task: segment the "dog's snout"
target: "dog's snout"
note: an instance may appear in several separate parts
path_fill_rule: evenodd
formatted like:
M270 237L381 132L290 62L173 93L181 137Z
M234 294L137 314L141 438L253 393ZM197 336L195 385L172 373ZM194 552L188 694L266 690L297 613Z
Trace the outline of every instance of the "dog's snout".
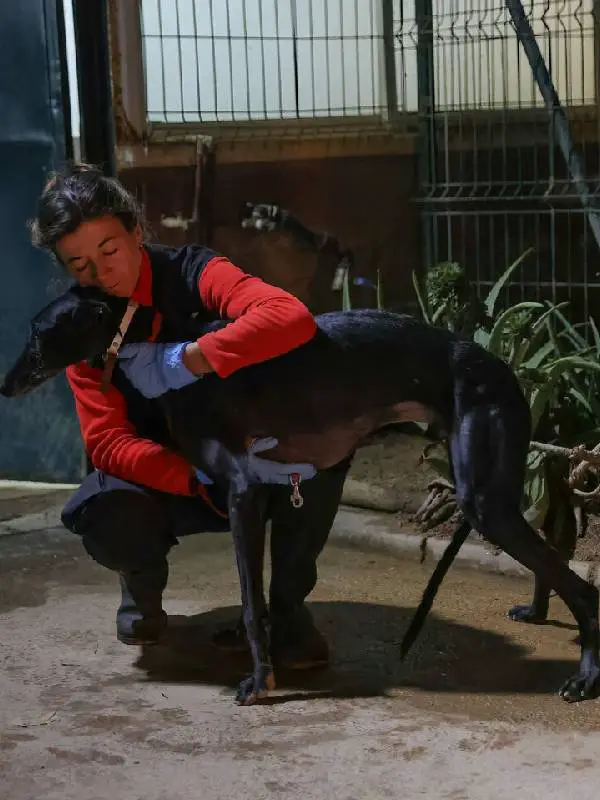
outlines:
M0 386L0 395L8 398L16 396L22 392L20 390L18 377L12 369L4 378Z
M48 379L51 375L41 370L35 360L31 356L30 350L25 350L5 375L0 388L0 394L9 398L27 394Z
M14 367L4 378L0 387L0 394L3 396L8 398L16 396L21 393L19 386L20 382L18 372Z

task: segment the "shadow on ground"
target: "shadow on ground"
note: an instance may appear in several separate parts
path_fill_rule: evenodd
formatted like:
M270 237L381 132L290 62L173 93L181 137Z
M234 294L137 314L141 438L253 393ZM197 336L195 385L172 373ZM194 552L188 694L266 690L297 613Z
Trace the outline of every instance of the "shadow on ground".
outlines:
M277 688L286 690L283 695L270 698L267 702L285 702L319 696L332 697L360 697L383 696L393 689L409 688L445 693L515 693L552 694L575 668L577 652L573 650L574 661L531 659L528 650L500 634L449 621L432 614L429 618L424 633L405 663L400 663L398 642L413 613L413 609L364 603L323 602L310 605L316 621L332 646L332 664L328 669L311 672L277 672ZM237 618L239 608L231 606L196 615L170 618L170 632L165 642L157 646L144 648L136 664L148 680L157 682L223 685L232 694L241 677L250 670L250 660L247 654L223 653L212 644L211 637L214 632Z
M419 598L427 575L412 563L331 548L321 558L321 576L338 599L309 603L317 624L332 645L332 664L328 670L306 673L277 672L278 689L285 690L268 701L281 702L312 697L373 697L408 688L460 699L460 695L553 694L576 669L579 648L561 637L544 636L541 630L498 619L523 590L506 579L457 570L449 576L446 593L437 606L444 614L431 613L418 641L404 664L399 660L399 643L414 613L412 605L393 605L396 596ZM200 601L198 586L202 586L203 603L217 607L202 614L170 617L170 632L164 644L131 652L136 669L99 679L100 685L123 685L142 680L158 683L202 684L221 687L226 695L233 695L240 680L251 670L248 656L220 651L211 643L214 632L237 621L240 607L230 604L238 589L230 541L221 535L199 537L177 550L174 596L190 604ZM106 594L108 607L117 604L115 576L86 557L78 537L50 533L11 537L0 543L0 615L16 609L44 607L50 596ZM456 619L480 619L480 628L463 624ZM368 594L374 599L353 602L348 596ZM558 619L550 624L575 630L575 626ZM113 637L112 622L105 635ZM75 635L87 636L84 630Z

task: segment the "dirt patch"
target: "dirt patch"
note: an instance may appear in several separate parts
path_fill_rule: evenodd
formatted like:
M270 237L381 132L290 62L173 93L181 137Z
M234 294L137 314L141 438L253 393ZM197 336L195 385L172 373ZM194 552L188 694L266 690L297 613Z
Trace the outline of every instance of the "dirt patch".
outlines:
M348 476L371 486L392 488L406 500L403 510L394 514L399 523L398 529L406 532L412 529L417 536L422 533L415 525L413 519L414 512L422 503L428 495L428 484L439 476L434 470L421 460L422 453L429 440L425 437L392 429L375 434L357 453ZM590 515L586 535L578 541L574 558L600 562L600 516ZM454 523L445 522L427 531L427 535L437 538L449 538L455 527ZM472 533L468 539L477 542L483 541L479 535Z
M5 522L21 516L40 513L55 505L64 505L73 492L73 488L63 489L50 489L46 491L34 491L28 487L24 489L1 489L0 494L0 522Z
M410 511L419 507L427 495L427 484L438 476L427 464L421 463L421 456L428 440L424 437L405 433L392 429L375 434L367 444L359 449L353 462L349 477L373 486L390 488L406 498L406 508Z
M594 515L590 515L586 534L578 543L575 554L575 558L583 560L595 561L600 562L600 517Z

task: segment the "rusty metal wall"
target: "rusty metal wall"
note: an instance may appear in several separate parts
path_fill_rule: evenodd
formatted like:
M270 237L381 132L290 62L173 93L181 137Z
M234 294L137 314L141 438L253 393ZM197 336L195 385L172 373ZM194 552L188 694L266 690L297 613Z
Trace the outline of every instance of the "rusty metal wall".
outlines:
M296 161L216 165L209 197L211 225L207 242L205 218L186 230L162 226L161 217L191 217L194 198L194 169L189 167L139 168L122 170L119 177L145 203L153 236L173 245L202 240L224 253L244 269L296 294L316 312L340 307L340 293L331 291L331 280L334 264L302 252L284 234L263 234L242 230L239 221L240 209L245 201L275 203L287 208L310 228L329 232L355 251L356 273L375 280L378 268L383 278L386 306L406 309L412 304L411 272L419 265L419 209L411 200L416 191L416 162L413 156L367 156L358 158L339 158ZM369 288L353 287L353 303L365 306L374 305L375 297Z

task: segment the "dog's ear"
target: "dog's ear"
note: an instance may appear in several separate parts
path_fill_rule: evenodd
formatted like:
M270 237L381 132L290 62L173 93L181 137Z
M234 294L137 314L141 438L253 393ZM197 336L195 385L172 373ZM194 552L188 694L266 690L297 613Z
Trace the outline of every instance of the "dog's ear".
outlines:
M70 327L74 318L81 309L89 307L93 301L79 292L78 288L70 289L55 298L37 313L32 320L32 326L40 333L49 333L61 329L65 330Z

